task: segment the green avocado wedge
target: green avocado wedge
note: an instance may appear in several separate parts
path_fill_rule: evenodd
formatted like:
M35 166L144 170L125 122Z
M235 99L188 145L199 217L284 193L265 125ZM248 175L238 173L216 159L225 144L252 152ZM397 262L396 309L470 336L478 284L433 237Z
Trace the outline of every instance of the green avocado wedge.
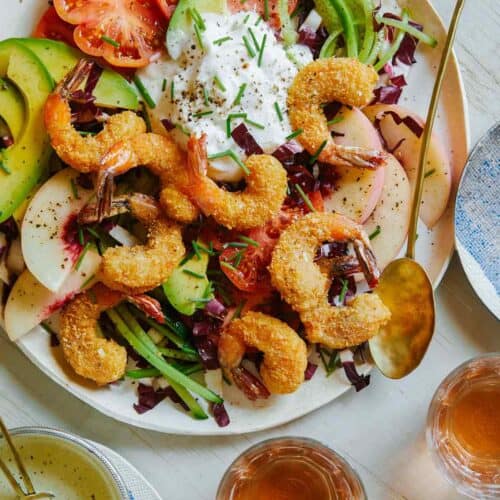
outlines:
M81 58L86 57L82 52L64 43L47 39L31 38L20 38L15 40L32 51L42 62L53 79L57 84L77 63ZM139 105L137 93L132 85L122 76L116 72L105 68L102 74L93 93L96 99L95 104L102 107L115 107L132 110L137 110Z
M24 111L24 101L22 96L13 84L7 80L2 79L0 82L0 116L4 122L13 138L17 140L20 135L24 125L25 120Z
M206 276L207 269L209 261L209 257L205 252L198 255L194 255L183 264L175 269L168 280L163 286L164 293L172 306L181 313L189 316L193 315L200 306L203 307L204 303L213 297L210 288L210 283Z
M53 81L42 63L30 50L13 40L0 41L0 78L12 83L20 93L24 101L24 113L25 121L23 129L13 145L0 151L0 222L6 220L22 202L41 177L46 169L50 153L49 140L44 124L43 111L46 100L53 87ZM0 117L5 112L4 108L0 108Z

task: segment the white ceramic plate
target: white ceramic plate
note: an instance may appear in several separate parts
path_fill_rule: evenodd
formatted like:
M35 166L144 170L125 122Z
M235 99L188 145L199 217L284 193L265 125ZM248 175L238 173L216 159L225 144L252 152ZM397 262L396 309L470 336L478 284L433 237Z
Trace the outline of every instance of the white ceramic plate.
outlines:
M98 390L75 379L63 362L54 356L59 350L50 348L47 335L38 327L19 342L19 347L41 370L69 392L105 414L126 423L167 433L210 435L237 434L265 429L281 424L304 415L333 400L351 387L339 371L327 379L320 370L311 381L307 382L293 395L272 398L256 407L231 390L225 392L226 406L231 418L231 425L220 429L213 420L195 421L176 409L174 405L163 403L144 415L138 416L132 406L136 399L134 388L129 381ZM450 154L453 166L454 194L466 159L469 141L465 95L456 59L451 62L445 81L443 95L437 121L437 131ZM453 251L453 207L450 206L437 226L430 232L422 225L419 229L417 257L427 270L436 287L446 269ZM404 92L401 104L425 116L440 56L439 48L434 50L421 46L417 56L418 62L411 71L409 85ZM0 19L0 34L4 37L28 35L40 13L47 5L46 0L7 0L8 5ZM410 7L413 18L425 25L425 29L439 39L441 48L445 37L445 29L437 14L427 0L403 0L401 4Z

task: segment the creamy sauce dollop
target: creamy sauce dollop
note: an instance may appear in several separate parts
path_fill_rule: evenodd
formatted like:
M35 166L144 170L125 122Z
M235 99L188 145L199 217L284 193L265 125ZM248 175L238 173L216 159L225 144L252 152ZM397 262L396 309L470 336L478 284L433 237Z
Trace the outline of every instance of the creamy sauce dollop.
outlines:
M244 12L233 15L202 14L206 30L199 32L200 40L194 32L190 34L178 60L172 60L166 55L149 65L138 74L157 105L151 111L154 124L166 118L177 127L171 132L177 142L184 147L190 134L200 135L206 132L208 154L213 155L230 149L244 160L244 152L227 133L227 120L230 115L246 114L246 117L236 116L231 119L230 130L244 122L256 141L266 153L270 153L286 141L286 137L293 132L289 122L286 103L288 89L298 71L297 65L304 64L313 59L307 47L297 45L286 50L273 31L257 14ZM210 161L210 176L220 181L234 182L240 180L244 172L231 158L221 158ZM259 49L265 39L265 44L259 61Z

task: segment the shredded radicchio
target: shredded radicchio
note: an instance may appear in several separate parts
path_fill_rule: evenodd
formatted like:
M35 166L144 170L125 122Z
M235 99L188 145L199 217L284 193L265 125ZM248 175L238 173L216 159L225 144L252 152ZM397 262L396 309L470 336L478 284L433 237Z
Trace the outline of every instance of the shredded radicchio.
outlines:
M387 115L391 116L396 124L398 125L402 123L418 138L422 137L423 131L423 126L410 116L409 115L403 118L397 113L393 111L384 111L381 115L377 116L374 125L377 129L382 137L380 123L385 116Z
M213 403L212 406L212 412L215 420L219 427L224 427L230 424L230 419L228 414L225 408L223 403Z
M308 26L301 28L298 34L298 43L307 46L311 51L315 60L318 57L321 49L324 43L328 37L328 33L325 27L321 26L317 31L314 31Z
M328 295L328 299L330 304L335 306L338 305L346 305L348 299L355 296L357 288L355 280L353 276L346 276L343 278L334 277L331 284ZM345 280L347 280L347 288L344 294L343 300L341 304L339 304L340 295L341 295Z
M374 98L374 103L391 104L397 104L402 94L403 88L393 85L387 85L378 88L374 90L375 100Z
M352 361L346 361L342 363L346 376L355 388L356 392L360 391L369 385L370 381L370 375L363 375L358 373L355 363Z
M170 120L166 118L164 119L162 119L161 122L166 130L166 131L170 131L174 129L175 128L175 124Z
M220 301L216 299L212 299L206 305L204 311L210 316L222 320L225 316L227 312L226 308Z
M8 241L12 241L13 240L17 237L19 233L18 228L13 217L10 217L10 218L1 223L0 224L0 232L3 233L6 237Z
M318 367L318 365L310 362L308 361L304 376L305 380L307 381L311 380L314 375L315 374Z
M139 415L151 410L167 397L175 403L180 404L187 412L189 409L186 404L180 398L170 386L156 390L151 386L140 383L138 386L138 403L133 405L134 408Z
M235 142L244 150L246 155L249 156L255 154L261 154L264 152L260 146L255 140L244 123L240 123L231 133L231 135Z
M199 336L194 336L193 341L196 348L200 357L202 363L205 369L210 370L219 368L219 364L217 352L217 345L212 336L204 335L203 336L197 335Z

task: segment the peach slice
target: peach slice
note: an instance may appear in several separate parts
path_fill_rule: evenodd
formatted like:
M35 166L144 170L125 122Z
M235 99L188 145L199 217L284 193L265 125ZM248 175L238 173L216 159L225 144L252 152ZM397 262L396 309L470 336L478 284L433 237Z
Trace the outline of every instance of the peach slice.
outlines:
M339 177L335 190L330 197L325 198L325 209L329 211L336 211L360 223L364 222L373 211L381 195L384 183L384 168L380 167L375 170L369 170L352 167L335 167ZM377 150L383 149L378 133L371 123L359 109L342 107L337 116L343 120L331 126L330 130L343 136L336 136L334 140L338 144L348 146L357 146Z
M394 156L389 155L386 163L385 182L381 197L374 211L364 225L365 230L371 237L372 248L375 254L379 268L384 269L398 254L407 236L410 214L411 188L406 172Z
M394 154L406 170L413 190L416 173L418 168L419 156L422 139L403 121L399 124L395 122L394 115L402 120L408 119L409 124L415 123L415 128L422 128L425 123L421 117L401 106L379 104L364 108L363 111L373 124L377 120L380 133L388 150ZM430 145L422 198L420 217L428 228L432 228L439 220L447 207L451 191L452 177L449 157L437 136L433 133Z
M42 185L29 204L21 227L22 243L22 251L26 265L36 280L51 291L58 291L72 271L73 267L79 256L82 249L78 241L76 220L77 215L93 194L93 191L82 188L77 183L78 172L68 168L59 172Z
M67 302L72 299L75 294L91 285L95 282L94 276L100 266L101 258L98 253L90 249L83 258L78 270L72 270L57 292L52 292L37 281L28 269L21 274L14 285L8 297L4 312L5 328L10 339L15 341L27 333L58 310Z

